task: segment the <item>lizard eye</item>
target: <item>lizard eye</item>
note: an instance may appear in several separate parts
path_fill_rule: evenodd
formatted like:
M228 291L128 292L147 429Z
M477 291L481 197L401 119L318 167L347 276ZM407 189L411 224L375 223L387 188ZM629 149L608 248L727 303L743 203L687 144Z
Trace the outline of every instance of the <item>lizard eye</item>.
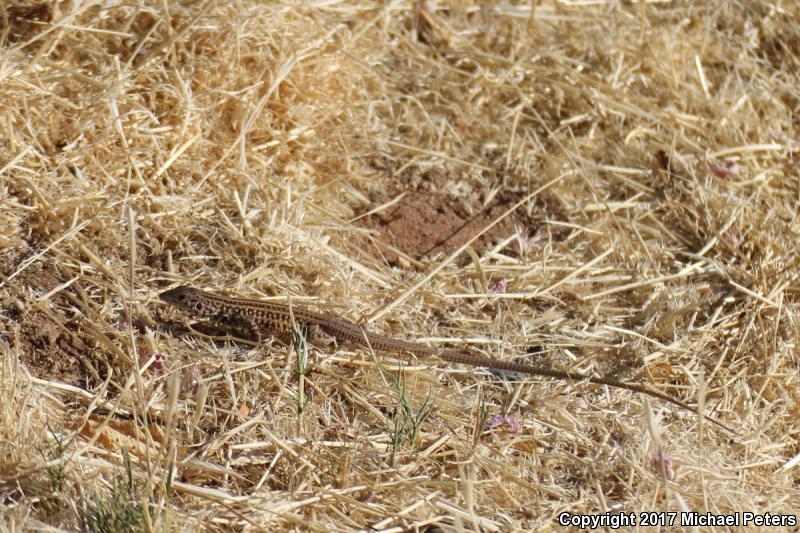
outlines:
M203 303L199 301L198 301L193 304L193 306L194 310L199 313L203 311Z

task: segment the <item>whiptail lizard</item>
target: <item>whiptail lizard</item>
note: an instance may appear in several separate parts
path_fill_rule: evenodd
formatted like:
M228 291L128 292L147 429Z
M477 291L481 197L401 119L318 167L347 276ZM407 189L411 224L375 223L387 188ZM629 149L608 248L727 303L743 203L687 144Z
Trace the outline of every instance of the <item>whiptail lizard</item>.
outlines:
M567 381L584 382L627 390L648 395L673 404L692 412L697 412L689 404L643 385L627 383L607 378L590 376L574 372L538 367L522 363L498 360L458 351L437 349L420 344L396 339L368 331L354 322L334 316L313 311L300 306L220 295L188 286L180 286L160 293L161 300L191 314L226 326L245 327L260 338L262 333L289 336L294 328L301 326L314 327L339 342L349 343L381 352L401 353L405 352L420 356L435 356L448 362L551 378ZM730 432L736 432L709 415L704 415L706 419Z

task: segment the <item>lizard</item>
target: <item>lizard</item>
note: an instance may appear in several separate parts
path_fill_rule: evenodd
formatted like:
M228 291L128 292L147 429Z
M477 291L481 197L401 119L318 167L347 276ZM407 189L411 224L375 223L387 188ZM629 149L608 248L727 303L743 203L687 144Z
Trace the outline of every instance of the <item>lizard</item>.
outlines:
M672 404L691 412L698 413L692 406L674 397L641 384L630 383L604 377L591 376L576 372L545 367L540 367L513 361L499 360L458 350L433 348L423 344L397 339L369 331L353 321L290 304L227 296L184 285L161 292L159 296L162 301L196 317L205 318L224 326L245 327L261 341L261 333L267 332L280 336L289 336L296 327L304 325L317 330L337 342L347 343L385 353L408 353L423 357L436 357L448 363L460 364L575 382L586 382L597 385L603 385L647 395ZM731 428L709 415L702 415L706 419L730 432L735 433Z

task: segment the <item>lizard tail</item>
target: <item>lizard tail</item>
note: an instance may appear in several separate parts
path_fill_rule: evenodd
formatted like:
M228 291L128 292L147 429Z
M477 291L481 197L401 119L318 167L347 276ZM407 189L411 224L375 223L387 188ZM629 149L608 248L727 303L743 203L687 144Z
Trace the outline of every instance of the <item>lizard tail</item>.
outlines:
M448 351L439 354L440 358L451 363L471 365L506 371L523 373L536 376L547 377L568 381L585 381L593 384L604 385L647 395L665 401L696 414L700 414L697 409L684 402L664 393L639 384L627 383L607 378L588 376L580 373L565 371L549 368L537 367L518 362L498 360L462 352ZM731 433L736 434L734 430L711 416L703 414L704 418Z

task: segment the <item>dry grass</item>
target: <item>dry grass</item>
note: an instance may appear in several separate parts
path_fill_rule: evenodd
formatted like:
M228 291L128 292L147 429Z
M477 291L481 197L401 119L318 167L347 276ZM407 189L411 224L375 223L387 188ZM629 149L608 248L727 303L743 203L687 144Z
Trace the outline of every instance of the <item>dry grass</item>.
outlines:
M556 530L558 513L669 511L790 513L800 508L798 211L800 9L791 1L671 2L333 2L185 1L12 2L1 9L0 95L0 529L189 530L403 531L438 523L444 531ZM704 392L706 409L739 431L732 436L668 405L627 392L538 379L507 384L477 372L419 361L404 368L359 350L309 350L313 372L298 380L294 349L277 343L261 347L184 332L185 318L157 302L157 293L177 281L252 296L288 297L370 322L375 330L566 368L644 382L694 403ZM518 208L531 219L493 247L414 259L418 274L395 268L360 251L367 232L351 219L381 206L380 194L399 179L433 171L444 177L443 199L478 210L499 193L531 198ZM505 278L506 293L486 290Z

